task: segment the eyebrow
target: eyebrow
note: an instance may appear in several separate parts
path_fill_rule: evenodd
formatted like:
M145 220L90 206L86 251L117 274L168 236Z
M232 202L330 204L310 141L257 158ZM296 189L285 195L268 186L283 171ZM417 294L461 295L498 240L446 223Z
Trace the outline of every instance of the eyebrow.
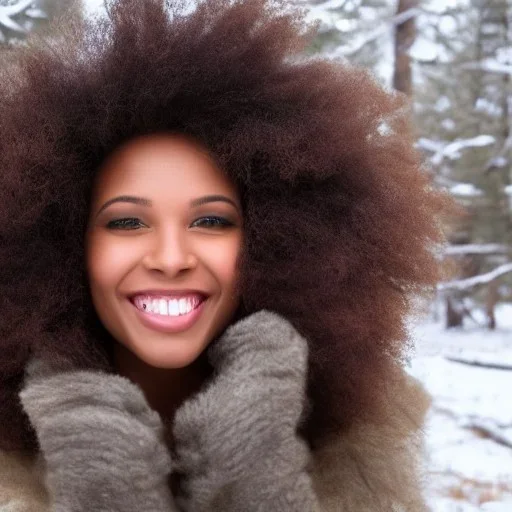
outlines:
M97 216L110 205L115 203L122 202L140 205L147 207L152 207L152 201L148 199L129 195L122 195L110 199L103 204L95 216ZM197 207L201 205L213 202L225 202L232 205L239 211L239 206L233 200L226 196L222 195L208 195L193 200L189 203L191 207Z

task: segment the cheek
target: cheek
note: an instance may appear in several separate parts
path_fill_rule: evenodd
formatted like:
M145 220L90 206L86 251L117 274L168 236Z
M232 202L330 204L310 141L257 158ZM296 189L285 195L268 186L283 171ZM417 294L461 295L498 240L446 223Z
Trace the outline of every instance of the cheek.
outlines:
M88 245L86 254L87 264L87 272L92 294L96 297L111 292L117 285L120 278L125 272L131 262L131 251L127 251L122 244L113 244L107 243L99 236L90 238Z
M225 288L231 289L235 286L238 276L237 265L241 247L240 239L236 237L216 247L210 249L204 256L206 263L215 275L218 282Z

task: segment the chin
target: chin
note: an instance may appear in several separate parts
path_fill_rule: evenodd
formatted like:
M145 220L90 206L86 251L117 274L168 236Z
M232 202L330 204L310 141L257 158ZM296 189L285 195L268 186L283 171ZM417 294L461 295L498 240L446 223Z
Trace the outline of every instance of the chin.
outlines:
M187 367L196 361L201 355L203 351L177 351L179 350L172 351L167 350L163 351L159 351L151 352L143 351L136 353L137 357L150 366L161 369L178 369Z

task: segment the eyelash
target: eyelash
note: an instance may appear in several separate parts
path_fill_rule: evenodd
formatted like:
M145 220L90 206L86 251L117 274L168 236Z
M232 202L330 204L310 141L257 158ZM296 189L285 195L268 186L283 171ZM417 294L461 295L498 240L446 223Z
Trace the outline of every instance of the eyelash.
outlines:
M107 223L107 228L115 230L134 230L141 229L138 227L132 228L121 227L129 225L132 222L136 222L140 225L142 224L138 218L126 218L116 219L111 221ZM207 227L216 227L225 228L233 226L234 224L228 220L222 217L214 216L207 216L196 220L193 224L197 223L199 221L205 221L203 220L213 221L213 224L209 224L211 225Z

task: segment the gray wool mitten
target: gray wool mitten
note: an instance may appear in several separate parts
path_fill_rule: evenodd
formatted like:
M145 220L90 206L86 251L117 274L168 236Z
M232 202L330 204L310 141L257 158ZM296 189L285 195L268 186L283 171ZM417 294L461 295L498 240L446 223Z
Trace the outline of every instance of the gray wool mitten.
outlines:
M149 407L141 390L125 378L96 371L72 371L53 374L48 365L38 361L30 364L26 374L25 386L20 394L21 402L37 434L46 467L46 482L52 505L52 512L171 512L178 511L166 481L171 469L171 458L164 441L163 427L159 415Z
M216 372L208 387L185 402L178 410L174 419L173 430L177 460L174 461L182 479L176 502L184 512L311 512L319 509L307 468L310 454L307 444L297 435L296 430L306 405L307 343L287 320L272 312L261 310L229 327L221 337L207 349L209 360Z

